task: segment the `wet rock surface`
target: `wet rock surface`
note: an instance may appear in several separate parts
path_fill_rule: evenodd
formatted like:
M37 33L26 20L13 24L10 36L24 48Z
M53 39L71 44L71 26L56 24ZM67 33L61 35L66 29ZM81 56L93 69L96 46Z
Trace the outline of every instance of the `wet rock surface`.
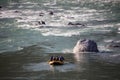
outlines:
M98 50L96 42L92 40L82 39L84 40L79 40L75 46L73 50L73 53L86 52L99 52L99 50Z

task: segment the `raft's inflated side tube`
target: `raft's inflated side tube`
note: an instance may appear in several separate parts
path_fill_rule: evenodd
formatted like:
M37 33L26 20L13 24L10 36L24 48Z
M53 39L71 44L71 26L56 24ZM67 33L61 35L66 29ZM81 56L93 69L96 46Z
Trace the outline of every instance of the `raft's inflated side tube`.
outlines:
M63 65L65 63L62 61L49 61L48 63L51 65Z

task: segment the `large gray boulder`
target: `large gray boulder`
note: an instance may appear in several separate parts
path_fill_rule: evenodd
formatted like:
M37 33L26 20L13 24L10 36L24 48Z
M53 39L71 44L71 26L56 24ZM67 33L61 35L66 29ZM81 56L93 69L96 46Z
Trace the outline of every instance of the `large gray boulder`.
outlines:
M86 52L99 52L99 50L98 50L96 42L92 40L82 39L84 40L79 40L75 46L73 50L73 53Z

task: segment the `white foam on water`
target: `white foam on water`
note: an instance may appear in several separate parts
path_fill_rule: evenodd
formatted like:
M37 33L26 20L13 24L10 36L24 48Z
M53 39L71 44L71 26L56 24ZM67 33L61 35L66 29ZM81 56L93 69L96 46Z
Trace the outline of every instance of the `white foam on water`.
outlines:
M120 31L120 28L117 29Z
M35 26L32 26L28 24L24 24L22 25L18 25L19 29L20 28L28 29L35 28Z
M90 30L90 29L85 30L81 29L82 30L78 29L80 30L75 29L75 30L64 31L64 26L65 28L67 26L68 22L83 21L87 21L85 22L95 20L101 21L106 19L105 18L100 12L102 12L102 10L100 11L98 11L94 9L83 8L75 7L75 9L81 9L77 11L75 10L66 10L62 9L62 7L51 6L57 9L58 7L58 11L61 10L64 12L56 13L55 14L55 15L51 17L51 16L47 14L47 11L41 10L43 11L37 11L39 10L33 11L35 10L26 9L22 11L23 10L18 10L21 12L19 13L14 13L14 11L12 10L4 11L2 15L4 16L2 17L9 17L16 18L17 22L18 22L18 26L16 27L20 27L26 29L32 29L34 28L35 30L39 30L41 31L43 36L66 36L71 37L73 35L80 35L81 32L86 32ZM55 28L55 27L57 28L61 27L62 28L63 26L63 29L59 30L60 29L52 29L54 30L48 29L46 32L46 29L40 29L38 28L39 26L37 22L38 21L42 21L40 20L45 20L46 22L45 28L47 28L47 26L51 26ZM93 28L94 26L94 31L97 32L97 31L100 32L109 32L112 30L102 29L95 28L97 27L101 28L106 27L113 27L113 25L109 24L105 25L87 26ZM26 2L22 4L32 4L27 7L33 7L37 5L37 2L36 4L31 2ZM45 13L45 16L41 17L40 18L39 14L41 12ZM47 5L51 5L50 2L48 2L49 4ZM47 3L43 4L46 5L46 4ZM20 17L18 18L15 17ZM41 24L40 26L42 26ZM99 18L96 18L97 17Z
M67 26L63 23L65 22L58 23L60 22L54 22L52 23L48 23L48 27L49 26L56 28L55 27L57 28L63 27ZM61 24L62 23L64 24Z
M47 32L41 34L44 36L60 36L71 37L73 35L79 35L80 34L79 31L67 31L65 32L57 30L54 30L52 31Z
M39 4L37 3L27 1L23 1L22 4L27 5L27 4L32 5Z
M118 27L118 32L116 33L120 34L120 23L119 23L115 25L119 26Z
M47 13L46 15L47 11L42 10L43 13L45 13L45 16L41 17L40 18L39 14L41 11L36 10L36 11L28 9L26 9L22 11L23 10L17 10L21 12L15 13L13 12L15 11L9 10L2 13L3 17L9 17L16 18L16 21L19 23L23 22L22 23L23 23L23 27L21 23L20 25L18 23L18 27L21 27L26 29L26 27L29 28L33 28L33 25L35 29L37 25L36 26L37 21L45 20L47 25L48 26L61 27L65 27L68 23L69 22L80 21L78 20L83 21L94 20L94 13L97 15L99 15L99 12L98 14L97 10L92 9L90 10L86 8L84 9L82 9L80 10L84 12L82 13L77 13L77 11L71 10L66 10L62 9L62 8L60 9L64 10L64 12L58 13L57 13L52 17L50 17ZM30 2L25 2L28 4L30 4ZM3 15L4 13L8 13L4 15ZM53 35L54 34L48 33L49 34ZM68 35L67 33L64 35ZM58 11L60 8L59 6L59 8ZM25 24L27 23L28 25ZM36 3L35 5L37 5ZM73 34L75 34L74 32ZM60 33L59 35L61 35Z
M65 49L61 52L65 53L69 53L74 52L72 50L74 49Z
M43 4L45 6L53 6L57 4L57 1L55 0L50 0L50 1Z
M20 13L15 13L16 10L5 10L7 11L2 11L1 18L15 18L20 16Z
M112 39L105 39L104 42L112 42L114 40Z
M120 23L115 24L118 26L120 26Z
M64 30L68 28L62 27L60 30L59 26L60 27L59 25L57 29L57 27L55 28L44 28L42 29L43 28L39 29L36 30L40 30L42 35L45 36L61 36L70 37L74 35L81 35L85 33L101 33L103 34L108 33L112 31L112 29L108 29L108 26L106 30L103 26L103 29L102 27L96 28L98 27L94 28L90 27L92 28L75 28L74 26L69 28L67 29L69 30ZM73 28L73 29L72 30L72 28ZM91 32L91 31L92 31L93 32Z
M98 47L99 51L112 51L105 46L106 45L101 45L99 46Z
M66 31L64 31L64 27L69 27L74 28L74 26L67 26L68 22L73 22L79 20L77 21L81 20L82 21L95 20L95 18L94 14L99 15L99 13L95 10L94 9L90 10L89 9L83 10L83 13L77 14L79 13L69 10L67 10L61 13L57 13L52 17L50 17L47 13L46 15L46 11L43 10L42 12L45 13L45 16L41 18L39 15L40 11L36 11L27 9L23 11L21 11L18 13L14 13L14 11L12 10L6 11L2 13L9 13L2 16L7 17L14 17L12 18L19 17L17 18L16 19L17 23L18 21L18 26L16 26L21 28L28 29L40 30L42 35L45 36L61 36L70 37L74 35L80 35L80 33L86 32L90 30L91 29L82 30L84 29L78 29ZM43 25L38 25L37 21L41 21L42 20L46 20L46 25L44 25L45 27L46 28L48 27L46 26L51 26L55 28L60 28L60 27L63 29L52 29L54 30L49 29L43 29L45 28L40 29L38 27ZM93 28L96 29L93 31L105 32L109 32L110 30L99 29L95 28L97 29ZM99 27L107 27L109 26L109 27L112 25L100 25ZM99 18L102 20L104 20L104 18ZM88 27L90 27L89 25ZM97 27L99 26L95 26ZM86 14L83 14L84 13Z
M71 7L71 9L75 10L79 10L81 8L79 7Z

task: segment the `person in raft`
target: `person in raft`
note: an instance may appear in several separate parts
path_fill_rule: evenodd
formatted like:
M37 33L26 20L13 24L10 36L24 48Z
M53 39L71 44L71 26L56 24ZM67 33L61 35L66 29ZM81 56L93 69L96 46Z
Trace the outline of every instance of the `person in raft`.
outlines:
M63 61L64 59L64 57L62 56L58 56L60 57L56 56L58 57L51 56L50 61L54 61L52 60L57 61Z

